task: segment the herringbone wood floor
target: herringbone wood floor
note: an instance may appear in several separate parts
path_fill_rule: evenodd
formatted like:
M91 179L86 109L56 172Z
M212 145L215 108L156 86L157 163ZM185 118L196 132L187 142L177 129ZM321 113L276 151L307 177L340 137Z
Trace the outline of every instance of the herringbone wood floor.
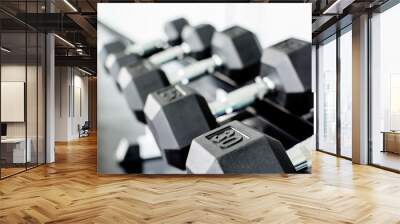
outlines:
M96 176L96 139L91 137L67 144L58 144L56 149L57 163L40 167L7 179L0 181L0 223L178 223L387 223L400 223L400 175L367 166L352 165L349 161L321 153L315 153L312 175L292 175L288 176L274 175L234 176L193 176L189 177L175 176Z

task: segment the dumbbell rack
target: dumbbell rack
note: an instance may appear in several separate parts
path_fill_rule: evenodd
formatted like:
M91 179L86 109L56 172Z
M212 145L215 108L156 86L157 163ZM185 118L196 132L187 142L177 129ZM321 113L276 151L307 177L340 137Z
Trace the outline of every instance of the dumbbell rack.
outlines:
M306 120L297 115L293 114L270 99L265 98L261 100L258 100L249 107L244 110L234 113L220 123L223 123L221 124L236 120L240 121L249 126L281 141L285 148L288 149L298 143L310 137L313 133L313 126L312 122ZM221 89L227 92L229 92L241 86L236 83L220 72L216 72L212 75L204 76L188 84L192 88L198 91L205 97L208 102L215 100L215 93L217 89ZM155 173L159 174L164 173L185 173L185 172L169 166L161 157L152 159L144 160L142 166L142 173ZM310 169L305 169L300 172L303 173L309 173ZM194 59L188 58L184 59L184 61Z
M222 124L235 120L240 121L249 126L264 133L281 141L285 148L288 149L298 143L310 137L313 133L313 124L297 116L292 114L283 108L268 99L263 99L255 102L251 107L228 116L229 118L223 120ZM232 81L229 81L225 75L217 72L216 74L208 76L204 76L190 83L189 86L202 93L208 93L205 97L208 101L212 101L216 97L209 93L214 92L218 89L222 89L228 92L238 88ZM157 159L145 160L143 164L144 173L162 173L172 169L172 173L183 172L171 167L160 158ZM306 169L301 171L301 173L307 173L311 170ZM204 88L208 88L205 92Z
M310 137L313 133L313 124L305 120L298 116L291 113L282 107L267 98L260 100L258 100L244 111L239 112L226 121L238 120L248 124L253 127L267 134L280 140L286 148L288 148ZM213 92L211 91L203 91L202 86L214 87L214 93L217 88L222 89L228 92L240 87L222 73L217 72L213 75L209 76L205 76L189 84L189 86L197 90L201 93L208 92ZM209 101L214 99L205 97Z

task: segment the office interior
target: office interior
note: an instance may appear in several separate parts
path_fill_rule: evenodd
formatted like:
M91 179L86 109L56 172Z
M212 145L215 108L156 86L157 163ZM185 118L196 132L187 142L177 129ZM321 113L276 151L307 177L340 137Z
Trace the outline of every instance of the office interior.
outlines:
M33 1L1 1L0 22L1 55L0 59L1 69L0 77L1 85L1 134L0 157L0 179L5 178L44 164L55 162L54 143L77 140L89 132L96 133L96 69L95 56L90 56L96 45L96 41L85 37L81 28L73 22L68 16L51 18L52 24L45 24L48 19L40 16L51 13L55 15L60 12L73 10L70 6L58 1ZM59 26L62 21L69 24L64 27ZM86 38L92 42L86 42Z
M81 136L82 126L89 126L87 134L95 141L97 128L96 63L96 3L129 2L133 1L90 0L86 1L68 0L1 0L0 5L0 37L1 55L0 59L1 107L0 183L5 184L18 176L28 177L32 173L27 171L57 166L57 156L76 153L74 149L62 152L63 146L73 142L85 141L85 137ZM324 165L340 171L330 173L330 177L339 176L343 169L338 169L343 162L351 162L352 166L344 166L351 172L362 172L365 166L367 174L392 175L400 174L400 102L397 98L400 94L400 66L397 55L400 50L400 34L397 30L400 19L400 3L395 0L305 0L291 2L310 3L313 11L312 27L313 47L312 56L313 80L316 85L314 103L314 127L316 158L335 158L329 163ZM90 156L89 160L96 160L95 156ZM316 176L314 180L324 182ZM283 1L264 1L268 2L285 2ZM398 219L387 219L394 222ZM212 178L205 181L216 180Z
M340 18L338 28L329 32L329 29L314 39L315 43L313 51L315 56L317 89L316 108L316 134L317 138L316 145L317 150L350 160L356 163L366 164L399 172L400 167L399 146L399 102L396 98L399 94L399 67L394 58L394 53L399 51L399 45L396 40L400 35L393 28L400 18L400 5L394 5L390 1L365 15L364 21L351 21L350 16ZM356 76L355 72L363 72L363 76ZM357 57L364 57L359 62ZM353 126L355 121L358 126Z

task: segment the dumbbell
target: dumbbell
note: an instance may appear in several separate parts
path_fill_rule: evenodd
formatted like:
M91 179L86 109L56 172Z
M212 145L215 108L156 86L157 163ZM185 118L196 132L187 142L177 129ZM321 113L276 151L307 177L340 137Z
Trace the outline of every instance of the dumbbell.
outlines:
M216 127L217 123L214 117L218 117L246 107L250 105L258 99L262 99L267 95L288 94L295 92L299 95L301 90L306 94L310 87L311 74L301 73L277 73L275 68L262 64L262 74L255 78L254 82L237 89L227 94L225 98L208 104L202 96L190 88L179 84L159 90L149 95L145 104L144 111L147 123L155 138L159 147L163 152L168 163L181 169L185 161L191 140L199 135ZM280 102L284 107L287 101L283 100ZM295 83L290 81L295 79Z
M171 46L179 45L182 41L181 35L185 26L189 24L185 18L179 18L168 22L164 25L164 29L168 40L159 39L151 40L151 41L139 44L127 44L123 42L119 41L115 42L105 46L101 54L106 55L104 60L104 65L106 70L115 78L118 74L121 68L128 65L138 63L144 58Z
M186 67L179 71L177 75L182 82L186 82L205 73L213 73L216 69L220 69L225 74L229 76L236 81L241 82L249 79L243 78L252 74L243 75L248 70L254 74L258 74L258 70L251 69L260 67L259 66L261 52L261 48L258 40L252 32L238 26L234 26L220 33L216 33L212 41L212 49L213 55L206 59L201 60ZM239 73L239 78L234 76Z
M157 52L153 54L147 58L148 62L156 67L159 67L164 64L173 60L177 59L181 59L185 56L189 56L196 60L202 59L210 55L210 49L211 39L215 31L214 27L208 24L201 24L196 26L192 26L186 25L181 33L182 44L170 47L164 50ZM126 56L121 58L121 60L116 60L113 66L113 73L115 78L118 79L119 73L122 67L127 66L133 67L143 61L139 57L135 60L130 56Z
M143 166L143 160L140 156L140 148L139 144L134 144L130 143L127 139L124 138L120 140L119 144L116 149L115 154L115 159L120 167L127 173L138 173L142 172Z
M108 73L108 67L107 67L105 62L107 61L108 56L115 54L121 54L125 50L128 45L132 45L135 44L134 42L129 40L123 39L118 39L107 43L103 46L99 53L99 57L100 61L104 66L105 69Z
M267 65L276 69L276 73L279 74L280 83L283 85L284 91L279 91L276 95L269 97L273 101L283 106L292 113L296 115L302 115L309 112L313 105L312 81L311 76L311 43L301 40L293 38L290 38L265 49L263 52L262 61L262 66Z
M191 80L207 73L196 72L197 77L192 74L189 76L182 76L182 72L178 72L172 75L167 76L162 70L154 66L149 61L145 61L138 66L128 66L122 69L118 80L118 84L126 99L130 108L134 113L139 121L145 122L143 108L147 95L152 92L167 86L177 83L181 83L186 84ZM238 69L245 69L260 63L261 53L261 48L256 36L251 32L239 26L234 26L223 31L215 33L211 41L211 47L213 54L212 58L218 58L222 60L221 64L226 65L227 68ZM194 62L195 67L189 66L193 69L202 65L211 59L205 59L205 61Z
M211 53L211 40L215 32L215 28L211 25L207 24L201 24L196 26L185 26L181 34L182 42L180 45L174 46L153 55L148 58L148 61L154 65L161 65L165 63L178 58L182 58L183 56L188 55L196 59L202 59L208 57Z
M216 174L239 173L246 173L250 174L259 173L296 173L310 166L312 147L306 147L307 140L293 147L286 151L281 142L261 132L255 130L237 121L232 121L220 127L203 134L196 138L192 141L186 163L186 169L189 174Z

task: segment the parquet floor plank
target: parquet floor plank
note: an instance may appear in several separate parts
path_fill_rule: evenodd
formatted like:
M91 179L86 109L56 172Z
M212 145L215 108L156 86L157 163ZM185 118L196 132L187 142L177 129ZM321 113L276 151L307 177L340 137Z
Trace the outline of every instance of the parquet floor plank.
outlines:
M353 164L349 161L318 152L314 152L313 173L309 175L252 175L220 176L171 176L115 175L99 176L96 172L96 140L94 136L67 143L56 144L56 163L42 166L0 181L0 223L166 223L375 223L400 223L400 175L372 167Z

